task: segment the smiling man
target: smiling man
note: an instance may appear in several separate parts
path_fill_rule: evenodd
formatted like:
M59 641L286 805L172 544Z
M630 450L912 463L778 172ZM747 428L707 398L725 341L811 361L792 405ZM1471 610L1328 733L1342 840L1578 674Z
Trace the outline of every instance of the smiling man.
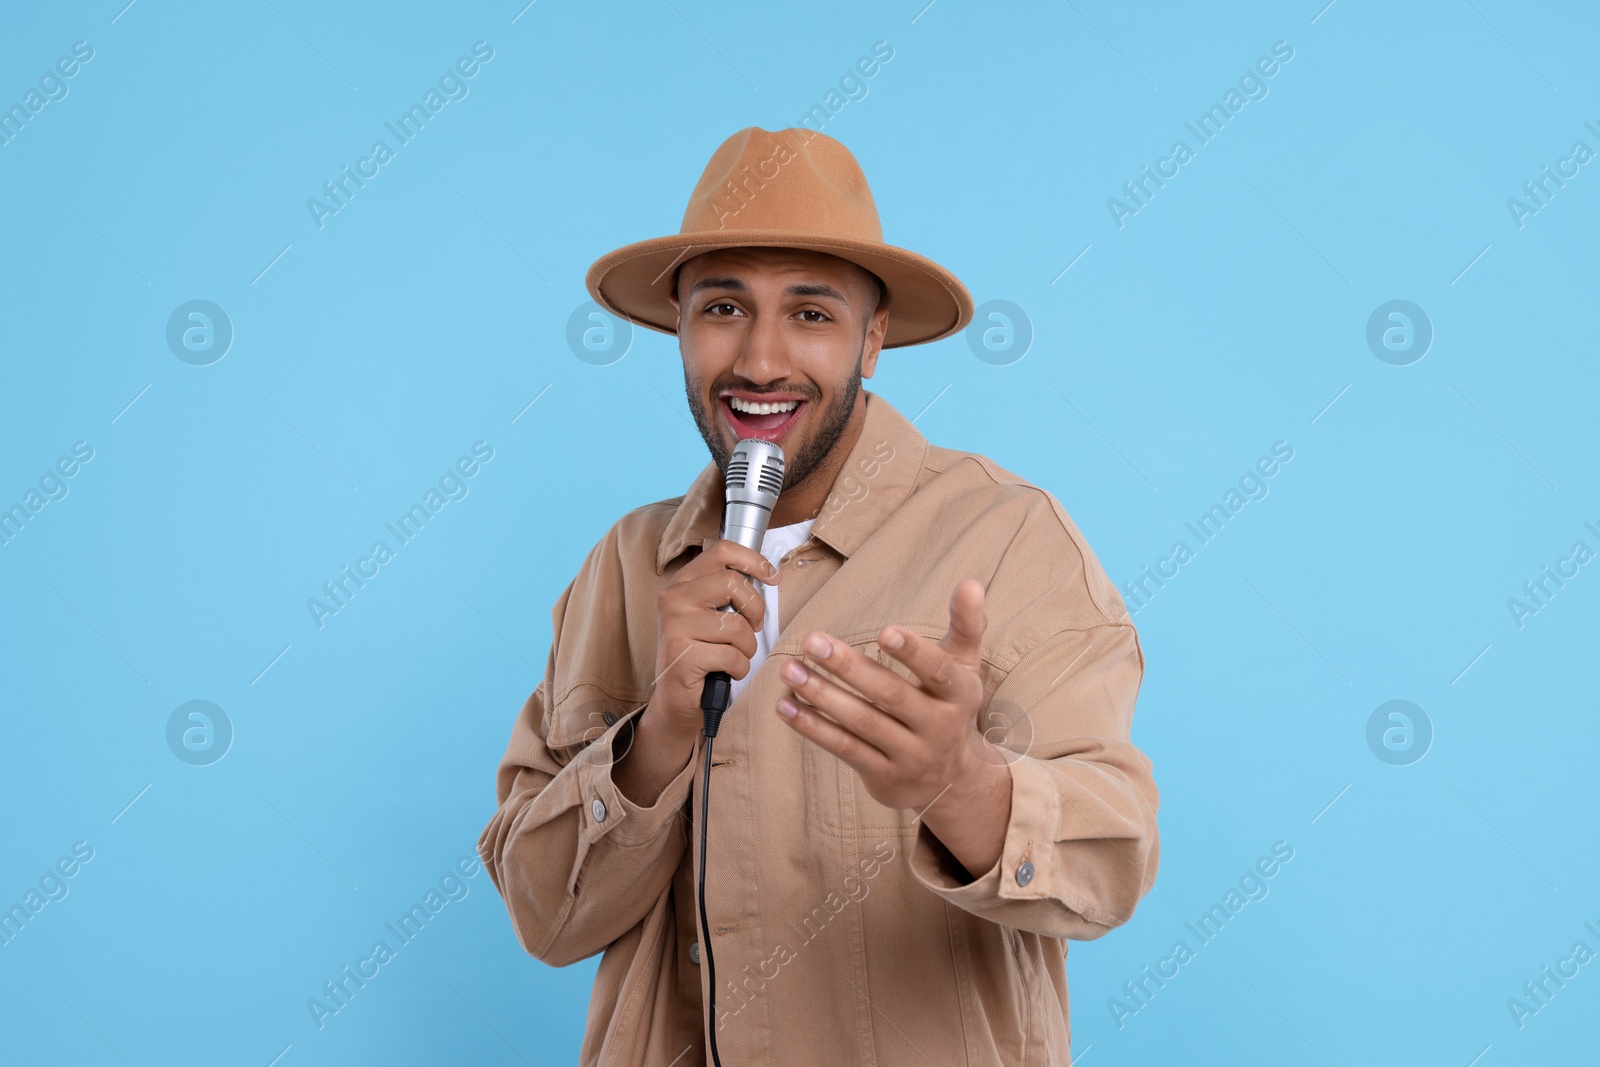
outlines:
M1076 527L1053 497L977 454L931 445L895 407L861 387L883 351L957 334L973 315L967 289L937 262L884 243L868 184L847 148L812 131L745 129L723 142L695 188L679 234L631 244L596 261L588 289L607 309L679 338L689 405L712 458L685 494L629 511L597 543L555 606L548 670L519 715L497 777L498 808L478 844L525 950L557 967L603 952L589 1004L583 1064L703 1064L710 1048L731 1064L1065 1063L1070 1059L1066 940L1097 938L1128 919L1155 878L1159 850L1151 762L1128 740L1144 659L1124 605ZM736 442L753 436L778 442L787 457L786 480L760 553L719 539L724 470ZM732 676L735 695L714 747L704 905L695 895L703 685L710 671Z

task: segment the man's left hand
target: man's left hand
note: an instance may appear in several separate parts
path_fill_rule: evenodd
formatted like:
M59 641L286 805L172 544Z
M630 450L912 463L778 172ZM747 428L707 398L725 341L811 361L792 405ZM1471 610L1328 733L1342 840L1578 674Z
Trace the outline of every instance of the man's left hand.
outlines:
M984 871L998 858L1010 804L1009 774L1002 761L981 759L980 752L989 746L977 726L983 687L978 670L986 621L983 610L984 588L976 579L959 582L951 597L949 630L938 643L895 625L882 628L878 644L912 673L917 685L824 632L809 633L803 647L814 663L855 689L856 694L796 662L786 663L780 674L803 703L786 697L777 700L776 710L799 734L840 758L857 772L870 796L885 806L910 809L923 816L943 797L952 814L966 806L965 816L951 821L930 817L923 819L936 833L948 821L949 834L939 834L947 848L971 870Z

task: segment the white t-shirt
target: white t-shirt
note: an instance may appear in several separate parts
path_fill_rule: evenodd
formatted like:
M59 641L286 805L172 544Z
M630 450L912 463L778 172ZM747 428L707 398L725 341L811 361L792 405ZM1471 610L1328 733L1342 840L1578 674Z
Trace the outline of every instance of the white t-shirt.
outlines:
M765 604L765 611L762 629L756 632L757 650L752 658L750 670L743 679L734 679L732 683L730 704L737 699L744 686L753 676L777 641L779 634L779 586L759 582ZM815 519L766 530L760 552L775 568L784 555L807 540Z

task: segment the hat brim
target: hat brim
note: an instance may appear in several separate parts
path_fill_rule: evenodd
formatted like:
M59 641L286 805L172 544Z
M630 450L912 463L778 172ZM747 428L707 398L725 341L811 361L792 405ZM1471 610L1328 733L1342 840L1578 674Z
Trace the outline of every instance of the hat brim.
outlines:
M592 298L607 310L641 326L676 336L677 313L669 299L675 268L692 257L710 251L735 247L786 247L831 254L854 263L881 277L888 291L888 324L883 349L933 342L961 331L971 321L975 308L969 291L952 273L930 259L897 246L861 242L800 231L744 230L740 231L667 235L623 246L597 259L586 274L586 287Z

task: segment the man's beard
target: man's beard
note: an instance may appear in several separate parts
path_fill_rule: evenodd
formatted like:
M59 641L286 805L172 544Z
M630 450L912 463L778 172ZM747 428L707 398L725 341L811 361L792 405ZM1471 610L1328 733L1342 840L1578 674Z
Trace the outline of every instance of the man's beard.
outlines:
M785 455L784 489L788 491L801 486L817 469L843 436L853 411L862 381L861 369L865 338L853 372L845 387L822 414L815 436L794 456ZM717 412L707 411L706 402L708 392L698 388L697 383L686 382L686 394L692 415L718 469L726 472L732 451L723 443L721 428L724 424L719 403ZM731 386L719 385L716 392Z

